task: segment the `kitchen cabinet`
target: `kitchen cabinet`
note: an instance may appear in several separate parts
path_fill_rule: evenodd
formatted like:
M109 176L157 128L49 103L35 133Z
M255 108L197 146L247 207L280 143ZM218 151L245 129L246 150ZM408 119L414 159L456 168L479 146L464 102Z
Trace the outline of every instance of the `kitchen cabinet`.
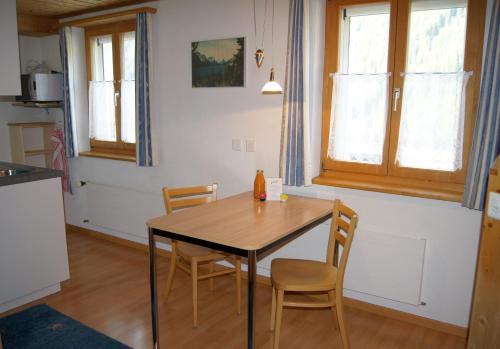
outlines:
M17 26L16 1L14 0L1 0L0 3L0 85L0 96L10 96L21 95L20 72L19 49Z
M59 291L61 282L69 278L69 273L61 179L62 172L48 169L23 166L24 173L0 178L0 196L2 200L0 215L0 313ZM8 168L10 164L0 162L0 166Z

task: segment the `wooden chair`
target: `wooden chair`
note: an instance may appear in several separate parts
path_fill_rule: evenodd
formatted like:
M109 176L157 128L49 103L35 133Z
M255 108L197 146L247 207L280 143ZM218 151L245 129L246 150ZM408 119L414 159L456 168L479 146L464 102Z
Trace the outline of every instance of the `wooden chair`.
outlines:
M198 300L197 293L198 281L206 279L209 279L209 286L212 291L214 287L214 283L213 279L218 276L235 273L236 275L236 295L237 313L241 314L241 261L240 257L236 257L225 254L206 248L178 241L172 240L171 260L167 282L167 290L166 297L167 301L171 290L176 269L178 268L186 272L191 275L192 279L193 315L193 327L197 328L198 320L198 315L197 306ZM212 202L217 199L217 183L206 186L187 187L171 189L164 187L163 190L164 203L167 214L171 214L175 210L191 207ZM214 271L214 262L223 260L226 260L232 264L234 268L224 270ZM208 264L208 273L199 275L197 267L201 264Z
M318 308L331 307L337 318L344 349L350 348L344 320L343 303L343 282L345 270L358 218L357 214L338 200L334 201L333 218L328 243L326 263L321 262L295 259L274 259L271 265L272 299L271 330L275 331L273 348L278 349L281 324L282 310L284 306L306 308ZM324 301L299 302L293 301L284 301L284 292L325 293L329 298ZM339 245L343 246L340 262L338 256Z

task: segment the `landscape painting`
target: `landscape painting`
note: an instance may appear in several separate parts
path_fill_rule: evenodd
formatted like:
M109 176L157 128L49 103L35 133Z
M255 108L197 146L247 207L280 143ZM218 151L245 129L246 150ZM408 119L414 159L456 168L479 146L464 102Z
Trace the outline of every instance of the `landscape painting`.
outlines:
M192 54L192 87L244 87L244 37L236 38L212 40L192 42L191 46Z

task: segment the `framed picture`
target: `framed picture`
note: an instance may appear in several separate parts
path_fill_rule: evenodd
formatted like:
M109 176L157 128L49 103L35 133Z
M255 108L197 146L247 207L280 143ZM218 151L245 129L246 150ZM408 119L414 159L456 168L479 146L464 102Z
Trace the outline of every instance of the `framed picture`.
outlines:
M245 48L245 40L243 36L237 38L222 39L192 42L191 45L192 71L192 87L244 87Z

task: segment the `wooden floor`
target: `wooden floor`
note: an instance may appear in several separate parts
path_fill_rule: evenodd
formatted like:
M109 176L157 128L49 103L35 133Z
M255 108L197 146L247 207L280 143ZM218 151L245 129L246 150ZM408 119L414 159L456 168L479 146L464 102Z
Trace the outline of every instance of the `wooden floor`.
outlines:
M149 297L148 261L146 253L81 234L69 232L68 239L71 279L63 283L62 292L45 298L35 303L45 303L79 321L134 348L152 348ZM191 328L191 301L189 276L178 270L168 304L160 301L160 332L163 348L209 348L218 349L246 348L246 311L237 316L234 295L234 279L226 276L216 281L214 291L209 290L207 281L201 282L199 289L199 326L196 330ZM350 308L346 308L346 321L351 340L352 348L370 349L375 348L385 349L398 348L432 349L465 348L465 339ZM280 348L342 348L339 332L335 329L331 310L306 310L284 309ZM269 330L271 292L268 286L258 284L256 292L256 348L271 349L272 334ZM168 262L167 258L159 257L159 296L164 299ZM243 303L246 310L246 292L243 292Z

